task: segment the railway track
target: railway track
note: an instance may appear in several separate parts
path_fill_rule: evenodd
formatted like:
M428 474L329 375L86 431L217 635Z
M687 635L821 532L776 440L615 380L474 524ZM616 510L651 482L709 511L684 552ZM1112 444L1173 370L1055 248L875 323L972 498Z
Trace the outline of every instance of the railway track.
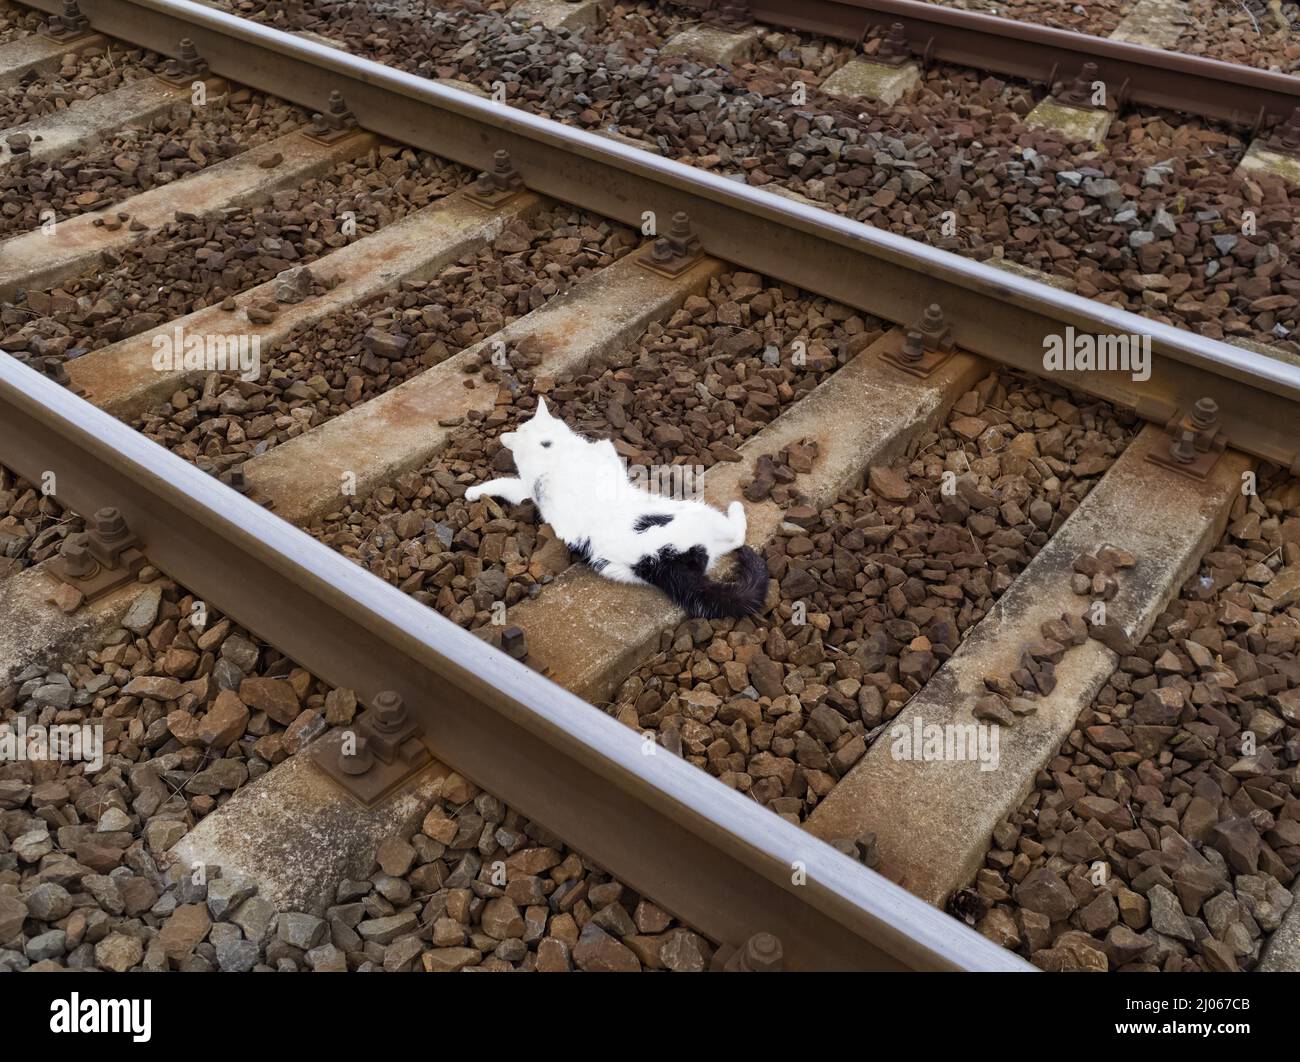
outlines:
M1059 286L1179 327L1238 343L1260 343L1294 355L1292 236L1294 166L1270 144L1275 134L1254 135L1255 118L1235 126L1154 108L1120 104L1122 82L1096 71L1053 76L1054 90L925 59L925 49L903 26L871 28L861 47L826 38L694 24L675 9L643 5L601 17L597 4L522 4L500 13L471 5L437 11L361 3L289 11L248 1L240 9L272 26L315 32L355 53L424 76L450 77L505 94L512 106L597 132L617 132L656 152L755 186L788 190L845 217L992 264L1034 269ZM1256 253L1256 241L1233 242L1243 226L1267 233L1282 255L1272 262ZM1162 61L1160 49L1129 44L1145 63ZM1015 24L988 18L996 32L1015 33ZM1239 78L1243 70L1217 63L1220 77ZM1076 47L1087 50L1097 38L1077 35Z
M411 869L391 836L442 836L423 816L435 799L473 799L473 782L616 877L576 901L583 937L549 947L549 960L670 965L644 941L669 923L617 913L620 881L697 932L682 962L763 963L775 938L789 968L1025 968L1014 948L1048 968L1254 966L1289 904L1300 822L1288 631L1297 440L1288 423L1300 376L1287 360L1182 331L512 107L183 0L102 0L58 42L0 45L0 69L16 80L112 38L178 59L132 58L172 82L109 89L170 138L144 191L109 180L63 202L48 230L16 231L0 244L4 328L26 349L0 361L0 463L83 517L116 508L155 568L329 686L357 691L374 756L338 754L343 726L235 787L234 796L202 804L171 855L255 879L275 908L320 912L371 870L376 846L385 880ZM632 466L692 472L710 501L746 500L752 545L766 548L775 579L763 617L740 624L688 624L658 597L599 580L507 508L463 501L464 488L500 468L494 439L544 395L582 430L614 435ZM5 581L11 680L53 643L92 644L114 611L143 594L103 517L89 541L53 533L21 545ZM521 899L483 869L480 936L412 932L408 892L384 880L394 967L457 968L509 938ZM1150 337L1150 374L1049 369L1043 339L1084 335ZM16 153L63 160L121 148L115 106L70 105L88 126L75 136L48 119ZM261 374L199 372L175 358L191 335L266 357ZM927 726L954 735L977 723L1001 735L997 764L926 754ZM281 718L291 748L322 731L331 709L321 702ZM533 880L523 840L478 842ZM161 748L204 746L188 720L168 716ZM66 572L60 604L48 604L51 565ZM115 570L123 584L75 610Z
M918 53L933 59L1017 77L1049 86L1072 76L1086 63L1096 64L1096 77L1111 84L1122 100L1242 123L1253 123L1268 115L1285 118L1295 105L1296 89L1290 76L1148 46L1120 37L1101 37L914 0L823 0L810 4L778 0L746 5L753 18L776 25L861 42L869 30L899 22ZM689 0L688 5L703 9L718 6ZM1167 21L1175 12L1170 10L1161 21Z

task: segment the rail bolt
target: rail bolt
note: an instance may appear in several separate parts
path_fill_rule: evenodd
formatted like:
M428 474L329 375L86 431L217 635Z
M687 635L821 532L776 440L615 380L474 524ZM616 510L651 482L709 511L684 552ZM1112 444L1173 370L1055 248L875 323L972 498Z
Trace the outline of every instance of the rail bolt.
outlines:
M760 932L750 937L742 949L740 963L743 970L750 972L770 972L781 971L783 964L783 948L778 938L770 933Z
M502 649L515 660L523 660L528 654L528 650L524 631L518 625L513 625L502 631Z
M189 64L195 64L199 59L199 54L196 46L191 38L185 37L180 40L179 45L179 59L182 63Z
M192 39L185 36L178 43L178 56L167 61L160 76L165 80L175 83L188 79L206 76L208 71L207 65L202 59Z
M77 0L64 0L62 14L56 17L59 25L65 33L81 32L89 29L89 22L80 10Z
M383 733L397 733L406 725L407 715L401 695L397 691L385 690L377 694L372 702L373 722L375 729Z
M1284 123L1275 128L1268 139L1269 146L1292 153L1300 153L1300 107L1295 107L1290 116Z
M1191 464L1196 460L1197 454L1195 442L1195 433L1190 430L1181 430L1170 444L1170 456L1176 461L1183 464Z
M499 149L493 152L493 164L492 169L481 172L476 183L476 191L480 196L489 197L501 193L514 191L522 186L522 179L515 167L508 151L504 149Z
M220 481L242 495L250 493L251 485L248 481L242 466L237 466L228 470L219 477Z
M98 563L90 552L87 546L86 535L83 533L70 536L64 542L60 550L64 563L64 569L68 575L78 579L87 579L94 575L99 567Z
M1092 107L1093 83L1099 80L1099 68L1095 62L1085 62L1082 66L1080 73L1063 92L1060 97L1060 101L1073 106L1084 107Z
M128 537L129 531L126 521L118 509L114 507L105 507L96 511L94 515L94 529L97 536L104 544L109 545Z
M753 17L748 0L718 0L707 8L703 16L703 21L709 22L729 28L743 28L753 23Z
M63 0L62 13L50 16L43 32L48 38L56 40L70 40L89 33L90 29L89 21L81 12L76 0Z
M924 338L921 332L915 329L907 331L900 355L902 359L910 363L917 363L924 357L925 351Z
M353 745L350 751L344 746L340 746L339 759L340 767L345 774L354 776L366 773L374 765L374 757L367 739L364 735L353 733Z
M682 240L689 240L692 235L692 230L689 215L683 211L677 211L672 216L670 223L670 237Z
M879 62L891 65L899 65L911 59L911 53L907 39L904 25L898 21L891 24L883 37L875 58Z
M683 211L677 211L671 216L667 241L674 256L684 258L693 254L699 249L700 243L698 236L694 232L689 215Z
M1217 424L1219 419L1219 408L1216 401L1209 397L1204 397L1196 401L1191 414L1191 422L1196 429L1203 432L1212 430Z

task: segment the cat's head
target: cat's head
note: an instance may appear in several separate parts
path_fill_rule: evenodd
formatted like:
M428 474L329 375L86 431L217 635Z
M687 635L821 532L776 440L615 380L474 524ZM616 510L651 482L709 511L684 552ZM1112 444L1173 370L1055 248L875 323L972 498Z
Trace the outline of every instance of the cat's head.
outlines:
M539 396L537 410L532 418L514 431L502 433L500 442L514 455L517 465L523 463L546 464L574 435L563 422L550 414L543 397Z

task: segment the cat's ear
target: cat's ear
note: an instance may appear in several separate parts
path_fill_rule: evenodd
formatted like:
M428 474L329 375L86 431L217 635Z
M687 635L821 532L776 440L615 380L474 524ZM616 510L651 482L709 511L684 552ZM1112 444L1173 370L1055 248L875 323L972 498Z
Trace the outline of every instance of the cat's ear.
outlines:
M544 396L538 396L538 402L535 416L540 419L547 419L550 415L545 400Z

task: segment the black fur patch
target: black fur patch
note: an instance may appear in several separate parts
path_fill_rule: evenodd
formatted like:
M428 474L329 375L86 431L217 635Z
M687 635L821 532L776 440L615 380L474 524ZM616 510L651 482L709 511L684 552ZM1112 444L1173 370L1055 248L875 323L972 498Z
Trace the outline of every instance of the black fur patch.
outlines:
M705 618L739 617L753 614L761 608L767 594L768 568L762 556L748 546L737 550L737 571L732 581L716 582L706 575L708 556L704 547L696 545L681 553L669 545L639 559L633 570L638 577L659 589L690 616Z
M568 543L569 548L578 562L587 564L594 572L601 572L609 563L606 559L598 557L592 557L591 552L590 540L585 538L576 543Z
M673 521L673 516L666 514L645 514L637 518L634 522L633 529L635 533L642 533L655 526L665 526Z

